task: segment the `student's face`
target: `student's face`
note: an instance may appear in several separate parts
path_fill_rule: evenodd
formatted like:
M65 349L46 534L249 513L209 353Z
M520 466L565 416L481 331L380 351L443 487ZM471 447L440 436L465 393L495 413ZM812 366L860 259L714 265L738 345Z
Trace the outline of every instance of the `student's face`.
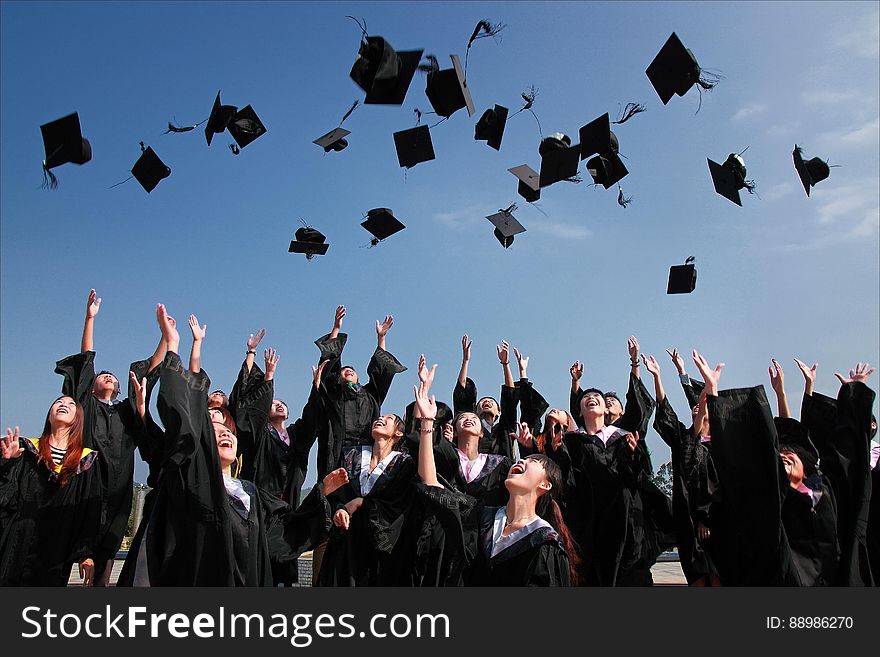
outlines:
M551 488L544 467L539 461L530 458L526 458L518 461L512 466L505 481L505 485L509 492L528 493L537 491L542 494Z
M396 442L403 434L397 430L397 423L395 415L384 415L376 419L371 426L371 434L374 440L379 439L393 440Z
M109 373L103 373L96 377L93 389L93 393L95 396L102 397L109 393L113 396L118 395L119 385L118 381L114 375Z
M458 418L455 425L456 435L463 433L478 434L482 432L482 427L479 419L477 415L473 413L462 413Z
M221 393L216 393L216 392L209 395L208 400L209 404L217 405L226 407L226 401L225 396Z
M796 453L786 450L780 454L786 473L792 485L798 485L804 480L804 471L802 462Z
M76 409L77 405L73 398L67 396L63 396L54 402L50 409L50 426L54 428L57 427L67 427L73 424L76 418Z
M581 404L581 412L582 416L587 417L604 416L606 411L606 405L603 396L595 392L589 392L582 397Z
M279 419L286 420L289 414L286 405L281 400L273 400L269 417L270 421Z
M340 373L340 378L341 382L346 383L358 383L358 376L354 369L350 367L343 367Z
M609 396L605 398L606 413L610 415L615 419L623 415L623 408L620 402L616 397Z
M224 468L230 465L236 460L237 452L237 439L235 435L227 429L224 424L215 421L213 425L218 452L220 457L221 464Z
M479 410L481 414L489 414L497 416L500 413L499 408L495 400L489 397L485 397L479 401L478 406Z

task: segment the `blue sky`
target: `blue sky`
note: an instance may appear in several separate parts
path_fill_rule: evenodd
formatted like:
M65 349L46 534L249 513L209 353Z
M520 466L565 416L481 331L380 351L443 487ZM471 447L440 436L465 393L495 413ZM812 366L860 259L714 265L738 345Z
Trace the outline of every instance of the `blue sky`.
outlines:
M497 393L501 380L494 345L504 338L531 357L530 377L553 405L566 403L571 362L586 361L585 383L623 391L628 370L626 338L635 333L645 352L659 357L670 398L682 415L687 409L664 348L700 349L711 362L724 361L723 387L765 384L771 356L783 363L793 410L798 412L802 380L791 358L819 363L818 391L836 394L834 373L861 361L880 362L878 259L880 117L878 3L367 3L1 3L0 12L0 422L35 436L59 387L54 361L78 350L86 296L93 286L104 300L95 333L98 366L123 374L129 362L151 352L158 338L153 308L163 301L183 326L192 311L209 327L201 362L217 387L231 388L249 333L266 326L265 344L280 350L277 394L297 411L306 398L317 337L329 330L336 304L346 304L347 360L364 369L375 344L374 321L390 312L395 318L388 348L410 367L393 385L386 409L400 412L409 400L419 353L439 364L435 392L449 400L459 363L461 334L474 338L471 373L482 393ZM478 115L459 112L431 131L437 159L405 171L398 167L391 132L415 126L414 109L431 110L418 74L403 106L361 106L344 124L352 133L347 150L326 155L311 141L334 127L361 92L348 76L361 36L349 13L400 50L424 48L448 68L450 53L462 55L475 23L483 17L508 24L499 37L475 42L467 74ZM545 134L560 131L577 138L578 127L633 100L648 109L616 130L630 174L622 184L634 201L626 210L616 204L616 191L563 183L544 190L537 210L521 200L508 168L526 163L538 169L538 126L525 112L509 120L500 153L472 139L478 116L495 102L517 110L521 92L533 85L539 90L534 108ZM673 30L703 66L725 78L701 98L695 88L663 107L643 72ZM233 158L226 133L207 148L200 132L161 136L169 119L188 125L206 118L218 89L226 103L253 106L269 131ZM55 192L39 190L43 152L39 125L77 110L94 153L91 163L55 169L61 185ZM714 193L706 164L747 148L744 158L761 197L744 196L742 209ZM174 172L149 195L133 180L120 186L139 154L139 140L153 147ZM795 142L838 167L806 197L790 160ZM373 207L389 207L408 228L371 250L360 222ZM301 218L328 235L329 255L309 262L286 251ZM507 251L497 244L486 216L515 202L526 230ZM691 255L697 257L698 287L692 295L666 296L667 269ZM669 454L654 432L647 438L658 466Z

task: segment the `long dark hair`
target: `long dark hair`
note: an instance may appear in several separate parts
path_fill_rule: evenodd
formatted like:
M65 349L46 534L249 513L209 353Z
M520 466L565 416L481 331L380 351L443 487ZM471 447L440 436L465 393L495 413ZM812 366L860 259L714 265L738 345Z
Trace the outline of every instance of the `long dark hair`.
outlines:
M75 418L69 430L67 451L62 461L60 471L57 475L60 487L64 487L76 472L82 457L84 413L81 405L74 400L76 409ZM52 458L49 439L52 434L50 419L53 405L65 395L54 400L47 414L43 430L38 442L39 461L44 462L49 470L54 473L57 465Z
M536 507L537 514L549 523L558 534L569 559L571 586L578 586L579 582L577 571L581 561L579 554L579 548L572 536L563 518L561 510L556 500L561 499L562 491L562 472L556 463L543 454L537 454L526 457L540 463L543 467L552 488L539 498Z

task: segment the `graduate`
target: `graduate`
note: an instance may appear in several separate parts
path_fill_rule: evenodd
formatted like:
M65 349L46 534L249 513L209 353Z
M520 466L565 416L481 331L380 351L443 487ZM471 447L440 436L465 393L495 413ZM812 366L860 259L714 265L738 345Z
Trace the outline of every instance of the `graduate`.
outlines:
M93 584L95 543L100 537L102 510L102 489L96 451L83 445L84 410L71 396L60 396L49 408L42 433L38 438L20 439L18 427L8 430L0 445L0 586L67 586L72 564L77 563L85 587Z
M313 546L329 524L329 510L324 491L332 492L346 480L344 472L336 472L316 485L297 512L248 481L232 477L232 468L237 456L237 438L225 424L211 420L207 406L207 392L211 383L204 371L192 372L184 369L178 355L179 333L160 303L157 307L157 319L167 346L167 352L161 369L158 408L165 430L165 443L156 499L150 514L144 521L148 526L138 551L128 553L135 562L131 584L138 586L271 586L273 582L273 564L292 564L302 552ZM146 398L146 390L140 386L136 392L141 400Z
M576 577L576 556L574 546L554 498L561 488L561 474L553 462L541 455L534 455L518 461L509 468L504 484L510 496L507 504L499 507L488 505L464 493L445 487L439 479L434 461L434 450L430 449L436 410L435 398L427 396L436 368L435 364L430 371L420 372L420 385L414 389L423 445L419 452L419 474L423 483L418 485L420 492L442 518L449 544L458 545L464 585L479 586L569 586ZM526 433L528 429L523 423L519 430Z
M104 371L95 374L94 324L102 302L93 288L89 294L81 343L81 352L57 361L55 372L63 376L62 393L76 399L84 411L83 445L97 451L103 491L104 507L104 520L94 547L95 573L94 586L108 586L115 556L127 531L132 501L135 458L135 450L147 437L145 424L137 411L130 387L128 399L119 401L120 383L112 373ZM165 342L161 338L154 352L148 359L131 363L130 370L138 381L146 377L151 387L158 379L158 366L164 356Z

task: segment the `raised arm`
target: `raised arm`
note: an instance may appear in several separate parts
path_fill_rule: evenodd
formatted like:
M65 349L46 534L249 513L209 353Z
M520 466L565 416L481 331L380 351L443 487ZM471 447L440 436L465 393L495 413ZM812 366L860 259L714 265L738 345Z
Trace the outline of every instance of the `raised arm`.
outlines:
M428 394L437 367L436 363L423 379L420 373L420 384L414 387L415 400L416 404L414 410L416 417L420 418L420 441L418 471L421 478L426 485L433 487L442 487L437 478L437 473L434 459L433 440L433 428L436 417L437 409L435 398L432 394L429 398Z
M99 311L102 299L97 297L95 289L91 289L89 294L86 311L83 333L81 343L81 353L94 351L94 342L93 338L94 324L94 320Z
M377 348L382 350L386 350L386 336L393 324L393 316L387 314L381 324L376 319Z
M502 365L504 380L504 385L511 388L514 386L514 382L512 372L509 363L510 362L509 345L506 341L502 340L501 345L496 345L496 349L500 364Z
M328 336L331 340L337 338L341 329L343 320L346 313L346 309L342 304L336 307L334 323Z
M795 358L794 360L801 372L805 380L804 396L811 396L813 392L816 375L817 363L814 363L812 367L808 367L805 363Z
M705 382L705 386L706 394L710 396L718 396L718 382L720 378L721 371L726 364L720 362L713 370L704 357L695 350L693 352L693 359Z
M646 368L652 376L654 381L655 397L658 404L662 403L666 397L660 374L660 367L654 356L647 357L642 353L641 358Z
M639 357L639 344L635 336L630 336L627 342L629 355L630 356L631 372L636 378L640 378Z
M256 334L250 334L247 341L247 349L245 363L245 370L247 374L250 374L256 355L256 349L266 333L265 329L261 328Z
M462 336L461 344L462 346L462 359L457 381L459 386L464 389L467 384L467 379L468 367L470 356L470 350L472 343L468 338L467 334Z
M189 368L191 372L196 373L200 372L200 364L201 344L205 337L207 325L200 326L198 320L194 314L190 314L188 322L192 333L193 339L189 363Z
M768 369L771 385L776 395L777 399L778 417L783 418L790 418L790 412L784 388L784 374L780 365L775 359L771 359L772 364Z

